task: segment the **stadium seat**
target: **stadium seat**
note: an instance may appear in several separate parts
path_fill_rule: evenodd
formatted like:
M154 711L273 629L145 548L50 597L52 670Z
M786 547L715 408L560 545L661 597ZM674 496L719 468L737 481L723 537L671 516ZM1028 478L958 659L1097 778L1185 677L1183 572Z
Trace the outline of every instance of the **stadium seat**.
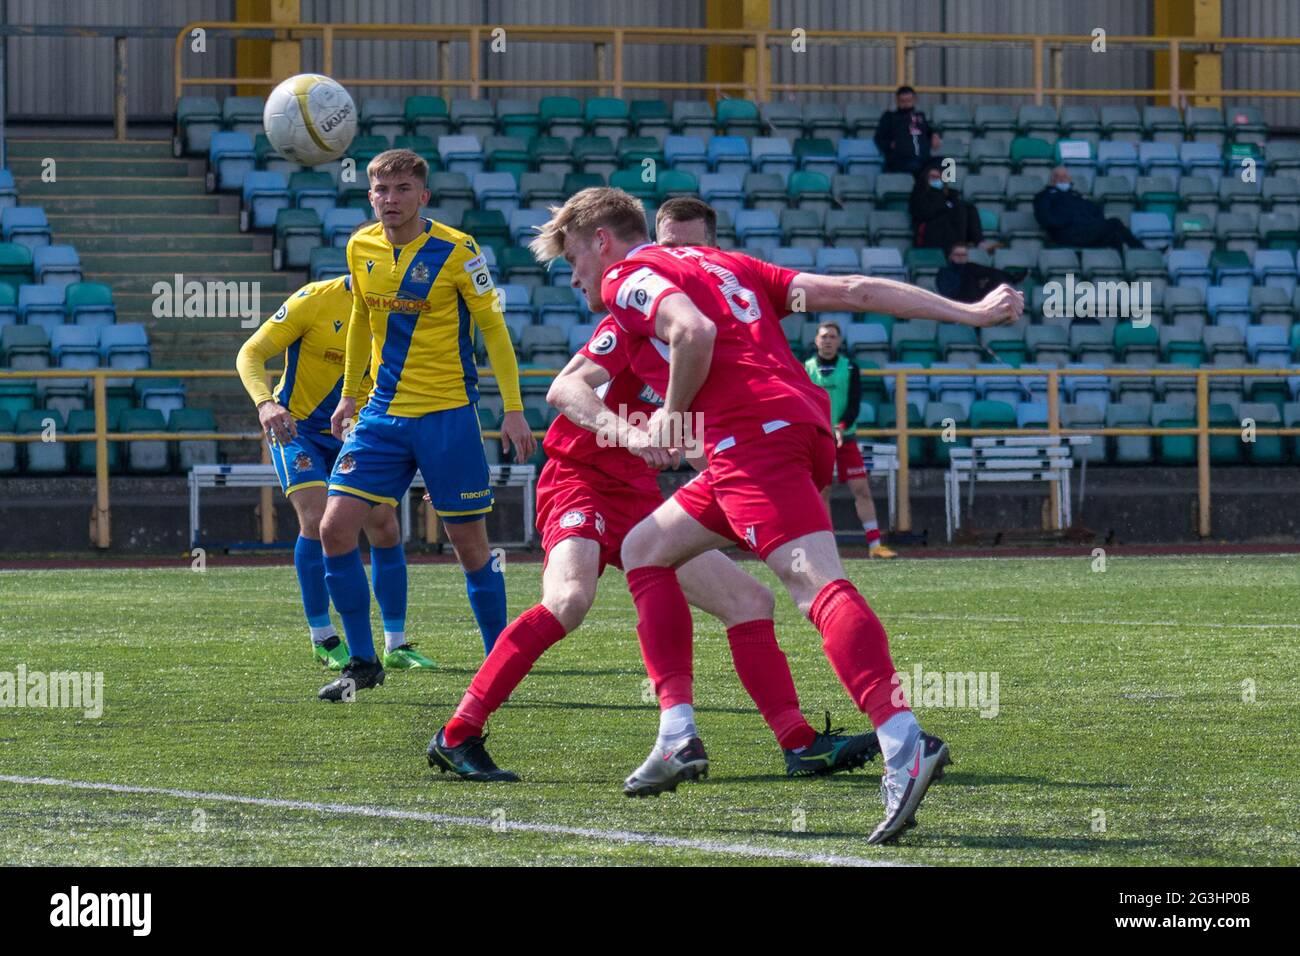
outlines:
M6 282L0 282L0 326L18 324L17 296L15 288Z
M850 174L842 174L832 177L832 196L842 210L865 214L870 212L874 203L875 189L875 174L868 175Z
M66 319L64 301L65 295L62 287L39 285L25 285L19 288L18 297L18 310L20 321L30 326L41 326L49 333L64 323Z
M750 139L759 133L761 122L758 108L754 102L744 99L723 99L717 101L715 119L718 130L725 135L739 135Z
M824 245L824 230L821 216L815 210L787 209L779 213L779 221L782 237L786 246L801 247L799 251L808 252L808 269L812 267L812 254Z
M366 98L360 104L359 130L365 135L380 136L390 139L406 134L407 128L404 102L398 99L382 98Z
M751 161L755 172L775 172L783 175L793 171L796 166L796 158L789 141L779 137L762 137L756 136L750 142Z
M221 131L223 122L221 106L214 97L183 96L177 101L176 114L176 133L174 143L174 155L199 155L207 152L213 134Z
M1289 326L1285 327L1278 325L1253 325L1245 328L1245 337L1247 353L1252 363L1262 366L1273 367L1286 367L1290 364L1291 348L1289 341Z
M903 282L909 281L910 277L899 250L895 248L882 248L866 247L861 252L862 273L866 275L893 279Z
M147 332L143 324L133 323L123 323L102 327L99 331L99 339L101 355L101 365L117 369L147 369L152 361Z
M1110 437L1111 461L1117 464L1152 464L1152 436L1124 435ZM1145 428L1149 425L1150 411L1144 407L1134 404L1111 403L1106 409L1105 427L1110 428Z
M519 198L517 181L510 172L478 172L471 177L471 185L479 209L499 210L508 216L519 207Z
M71 284L81 281L82 276L81 263L75 248L70 245L50 245L38 247L33 250L33 265L35 277L39 284L55 287L60 290Z
M883 166L883 158L873 140L867 139L845 138L838 143L836 155L842 172L851 175L875 175Z
M149 378L135 379L133 389L136 405L141 408L149 408L162 412L165 416L175 409L184 407L186 390L184 383L175 378Z
M672 113L667 103L660 99L640 99L629 102L629 116L637 136L650 137L662 141L673 129ZM713 127L710 126L700 132L711 132Z
M438 140L438 153L444 170L448 172L458 172L470 176L483 170L486 159L479 139L472 135L455 134L441 136Z
M931 122L935 130L945 136L952 133L963 133L969 135L973 134L975 127L973 118L968 105L957 103L936 103L931 114ZM878 120L879 112L877 108L875 115ZM871 124L873 129L875 125L874 119Z
M308 273L310 281L318 281L348 274L349 269L344 248L318 247L311 250L308 261Z
M425 136L436 142L437 137L451 133L450 118L446 101L443 97L431 95L412 95L405 99L403 109L405 131L411 135Z
M1166 249L1173 243L1173 232L1172 225L1168 217L1162 213L1152 213L1134 212L1130 217L1130 228L1133 233L1148 249Z
M222 103L222 121L225 129L252 137L262 131L265 106L265 101L262 97L252 96L227 96Z
M211 135L208 153L211 186L220 191L236 191L241 190L244 176L255 169L256 156L252 137L244 132L216 132Z
M268 229L273 228L277 211L290 207L290 197L288 189L288 181L282 172L255 170L248 171L244 177L242 188L241 232L250 229ZM333 191L331 187L331 204Z
M972 142L969 154L969 163L982 174L998 174L1004 179L1013 172L1013 167L1009 141L1002 139L980 139Z
M100 363L99 331L95 326L73 325L59 325L50 332L51 359L58 367L64 369L91 369L98 368Z
M1235 105L1225 110L1227 129L1231 136L1234 144L1246 143L1253 144L1262 144L1266 139L1268 130L1261 111L1257 106Z
M50 338L47 329L40 325L7 325L0 329L0 351L9 370L40 370L48 368L50 364Z
M25 472L31 474L62 474L68 470L68 442L53 441L24 442ZM52 434L55 438L66 429L63 416L57 409L33 409L20 412L16 415L12 430L16 434L25 435Z
M735 215L734 219L736 234L739 241L746 246L769 248L779 245L781 239L778 215L770 209L741 209Z
M699 187L697 177L693 174L682 170L665 169L658 174L655 184L655 198L657 202L661 203L671 198L677 197L698 195Z
M8 285L15 292L19 286L33 282L34 278L33 263L33 250L28 245L10 242L0 242L0 282Z
M1256 464L1276 465L1284 463L1286 459L1285 440L1283 436L1267 435L1256 435L1253 441L1243 441L1247 461ZM1256 428L1282 428L1281 410L1273 403L1249 402L1240 404L1238 411L1239 421L1243 424L1249 420L1254 422Z
M824 247L815 251L815 258L814 271L821 274L834 275L851 275L860 274L861 269L859 253L852 248Z
M322 234L325 244L337 248L345 248L352 233L366 220L367 216L363 210L352 208L336 208L326 211L322 224Z
M1222 113L1217 107L1188 107L1184 115L1186 132L1193 141L1206 143L1220 149L1224 141L1226 129Z
M169 469L168 443L164 440L150 439L127 441L125 452L126 466L129 473L142 474L166 473ZM118 419L117 430L123 433L157 433L166 431L166 420L161 412L151 409L128 408L123 410Z
M322 244L322 223L317 211L311 208L301 209L284 208L277 213L274 228L273 267L277 269L301 269L309 266L313 251Z
M851 210L831 209L826 212L824 223L824 237L832 246L852 250L859 250L868 244L869 235L866 223L861 215Z
M50 227L43 208L38 206L16 206L0 210L0 232L5 242L24 246L31 250L50 244Z
M713 111L707 102L702 100L675 100L671 105L672 128L679 133L693 133L707 134L715 131L715 119Z
M216 440L183 440L174 443L176 469L187 474L196 464L216 464L218 460L218 446ZM171 411L167 418L167 431L171 433L200 432L214 432L218 430L213 413L210 409L179 408Z
M704 138L697 135L670 135L665 138L663 145L664 156L669 168L691 173L699 177L711 171L708 149Z
M1183 167L1184 174L1207 177L1216 188L1222 176L1223 162L1222 154L1219 147L1208 142L1197 142L1184 142L1179 148L1179 157Z

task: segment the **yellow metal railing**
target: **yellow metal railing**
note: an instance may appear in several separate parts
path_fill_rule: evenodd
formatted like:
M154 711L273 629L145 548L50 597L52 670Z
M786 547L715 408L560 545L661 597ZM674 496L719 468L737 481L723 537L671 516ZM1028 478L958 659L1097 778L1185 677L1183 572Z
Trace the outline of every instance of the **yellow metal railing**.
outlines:
M321 46L320 61L314 68L350 87L409 87L437 89L443 95L462 90L477 100L486 90L540 87L589 90L594 94L622 98L630 91L702 91L716 95L724 93L766 101L777 93L833 92L886 93L905 83L928 95L968 94L1029 97L1040 106L1047 97L1093 97L1158 98L1181 108L1186 97L1282 98L1300 96L1298 89L1188 89L1179 73L1180 52L1219 52L1231 48L1298 49L1300 38L1270 38L1106 35L1107 49L1161 52L1169 54L1169 86L1146 88L1069 88L1063 84L1063 52L1072 48L1088 48L1093 42L1091 35L959 34L954 33L803 30L805 48L859 46L885 47L894 49L893 79L887 84L816 84L785 81L775 77L771 51L792 42L791 30L711 29L511 25L350 24L200 21L188 24L177 33L174 48L174 89L177 99L190 87L235 87L242 84L276 84L286 77L185 76L185 54L195 29L236 37L273 35L276 40L318 40ZM647 45L698 47L732 46L753 52L756 69L753 83L664 80L631 80L626 77L627 47ZM916 83L915 53L922 49L956 49L973 47L1023 49L1031 58L1033 86L929 86ZM492 42L500 29L509 43L585 44L595 48L596 78L582 80L559 78L545 69L525 78L492 79L485 76L483 46ZM388 78L335 76L334 69L335 43L355 39L435 42L438 76ZM468 70L464 76L452 75L451 44L467 44Z
M890 428L857 428L858 437L890 437L897 442L898 475L897 531L911 531L908 438L937 437L946 433L959 437L1052 435L1131 436L1197 436L1198 530L1202 538L1210 535L1210 463L1209 440L1210 436L1240 436L1242 429L1209 426L1209 380L1214 377L1283 379L1300 374L1300 367L1228 369L1221 368L1151 369L1126 367L1103 369L862 369L863 377L894 379L895 425ZM949 430L908 425L908 379L934 376L1047 378L1048 424L1046 428L981 429L963 428ZM1065 428L1060 424L1060 390L1063 377L1196 378L1196 427L1175 428L1139 427ZM96 442L96 501L92 521L92 541L97 548L109 548L111 541L107 442L112 441L184 441L195 440L256 441L262 444L263 460L267 462L263 432L195 432L109 433L107 426L107 380L127 378L237 378L234 370L93 370L0 371L0 379L72 378L93 379L95 433L57 436L57 442ZM273 501L271 489L263 489L260 510L264 540L272 541ZM1300 436L1300 428L1255 427L1255 436ZM46 440L41 434L0 435L0 442L28 443ZM553 377L554 370L520 370L521 377ZM484 438L500 438L500 431L483 431ZM490 369L482 369L480 377L492 377Z

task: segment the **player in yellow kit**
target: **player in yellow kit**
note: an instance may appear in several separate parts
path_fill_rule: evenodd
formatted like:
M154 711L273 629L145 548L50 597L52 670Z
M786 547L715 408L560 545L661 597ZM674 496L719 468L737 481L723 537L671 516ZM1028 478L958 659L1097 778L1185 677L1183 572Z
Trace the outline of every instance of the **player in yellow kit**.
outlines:
M340 679L321 689L320 699L338 701L385 680L370 631L369 596L355 536L374 505L394 505L406 491L418 466L466 575L469 600L488 651L507 621L504 579L489 550L484 517L493 504L476 407L478 396L473 341L475 327L481 332L504 401L503 444L522 463L535 451L535 441L522 413L517 366L501 307L483 254L470 236L419 215L428 200L427 163L411 150L397 149L378 154L368 165L369 197L379 223L354 233L347 250L353 295L342 395L330 421L334 435L345 440L329 480L329 498L321 528L327 587L341 616L351 657ZM374 382L366 403L349 434L343 434L365 392L362 377L368 366Z
M331 621L319 526L325 508L328 477L342 444L330 432L329 418L341 392L347 331L352 305L351 279L347 276L308 284L292 294L240 349L236 364L246 391L255 404L282 489L297 513L300 531L294 550L294 560L315 657L335 671L347 663L348 654ZM373 509L363 525L371 547L375 591L386 626L405 634L406 569L395 510L387 506ZM273 393L266 385L266 362L284 352L285 369ZM411 666L432 666L405 642L395 654Z

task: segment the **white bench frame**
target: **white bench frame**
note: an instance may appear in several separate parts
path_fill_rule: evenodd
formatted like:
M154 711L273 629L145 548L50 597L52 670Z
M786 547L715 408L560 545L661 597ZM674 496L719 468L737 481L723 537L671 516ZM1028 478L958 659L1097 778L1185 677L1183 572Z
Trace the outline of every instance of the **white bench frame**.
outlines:
M978 482L1050 482L1055 499L1058 531L1072 526L1071 497L1070 488L1074 446L1091 444L1092 436L1016 436L1012 437L976 437L970 447L956 447L949 449L950 465L944 476L947 538L950 542L962 524L960 483L969 483L967 507L973 506L975 487Z
M899 468L897 446L893 444L875 443L868 439L857 440L870 477L883 473L886 479L887 493L888 528L893 529L897 503L897 475Z
M232 465L195 465L188 474L189 502L189 539L191 548L196 545L198 530L201 526L200 513L200 493L203 488L233 487L256 488L281 486L274 466L269 464L236 464ZM517 487L523 488L523 537L519 540L494 542L505 547L530 547L534 539L536 467L532 465L489 465L490 481L492 488ZM410 487L400 502L398 511L403 543L409 543L411 536L410 500L412 492L425 488L422 476L417 470Z

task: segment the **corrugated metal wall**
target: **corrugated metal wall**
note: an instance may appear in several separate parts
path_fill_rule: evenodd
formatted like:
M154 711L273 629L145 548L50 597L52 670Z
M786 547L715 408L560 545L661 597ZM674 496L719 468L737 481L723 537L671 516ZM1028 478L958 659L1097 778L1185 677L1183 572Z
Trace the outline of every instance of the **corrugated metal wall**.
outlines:
M114 50L112 38L50 37L8 38L6 53L7 115L70 118L111 117L113 107ZM234 19L234 0L112 0L75 0L53 3L42 0L3 0L5 23L17 25L151 26L179 29L190 21ZM173 89L173 42L167 39L128 39L128 116L170 116L175 108ZM205 54L188 53L187 76L229 76L234 68L233 45L212 43Z
M1235 50L1229 47L1225 53L1223 74L1225 86L1249 89L1273 89L1300 90L1300 49L1283 51L1260 48L1248 50ZM1300 37L1300 3L1295 0L1235 0L1223 3L1224 22L1222 35L1236 37ZM1300 100L1292 98L1285 99L1259 98L1254 100L1228 100L1224 105L1256 105L1263 110L1266 120L1272 125L1300 127Z
M1083 4L1070 0L878 0L869 3L835 4L814 0L773 0L774 26L787 33L791 28L876 31L903 30L962 33L1064 34L1086 36L1098 26L1115 35L1138 35L1151 32L1150 4L1124 0L1100 0ZM1028 48L993 48L982 46L945 50L919 48L916 55L916 85L975 86L1033 86L1032 54ZM892 46L819 49L813 44L806 53L794 53L786 43L774 56L774 73L800 83L894 83L896 58ZM1097 55L1079 48L1064 53L1064 81L1067 87L1089 88L1104 84L1119 88L1151 85L1152 72L1149 52L1124 52L1116 48ZM1020 103L1020 97L953 96L950 101ZM847 95L822 94L822 98L845 99ZM876 95L882 104L891 99L885 94Z

